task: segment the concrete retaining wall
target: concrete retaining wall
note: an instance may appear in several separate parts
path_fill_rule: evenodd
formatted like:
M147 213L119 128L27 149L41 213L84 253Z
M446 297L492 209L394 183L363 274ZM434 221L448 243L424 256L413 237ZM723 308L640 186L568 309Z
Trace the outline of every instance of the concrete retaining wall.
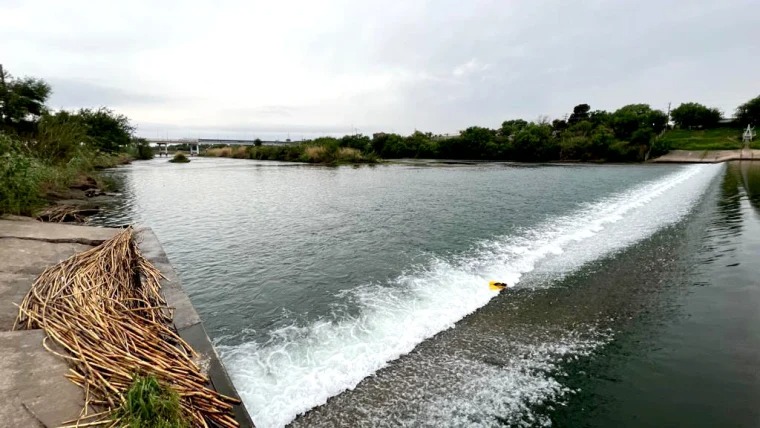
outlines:
M140 249L145 257L160 270L166 279L161 282L162 290L168 306L175 308L174 317L174 324L181 338L187 342L199 355L199 364L203 371L207 374L214 389L222 394L239 399L240 398L212 344L203 326L200 318L184 290L179 279L155 234L150 228L142 228L136 231ZM243 428L254 427L253 423L244 405L240 404L233 407L233 415Z

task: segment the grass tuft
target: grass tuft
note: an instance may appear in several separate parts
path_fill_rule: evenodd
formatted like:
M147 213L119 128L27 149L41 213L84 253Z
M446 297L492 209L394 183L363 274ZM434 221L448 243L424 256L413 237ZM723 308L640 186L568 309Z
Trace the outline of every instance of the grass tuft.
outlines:
M126 393L121 407L117 410L116 415L119 422L119 426L133 428L185 428L189 426L185 419L181 409L179 395L169 386L160 382L152 375L136 376Z

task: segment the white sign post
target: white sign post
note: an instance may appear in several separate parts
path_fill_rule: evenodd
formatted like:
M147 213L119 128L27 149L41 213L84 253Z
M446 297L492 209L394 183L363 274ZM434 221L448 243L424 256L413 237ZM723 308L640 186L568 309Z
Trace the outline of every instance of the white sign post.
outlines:
M748 143L752 142L756 134L755 133L754 128L752 128L749 124L743 134L743 141L744 143Z

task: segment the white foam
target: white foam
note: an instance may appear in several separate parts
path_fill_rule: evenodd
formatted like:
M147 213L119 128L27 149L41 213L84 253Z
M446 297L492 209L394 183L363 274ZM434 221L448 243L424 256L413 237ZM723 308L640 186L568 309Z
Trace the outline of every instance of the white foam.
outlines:
M306 327L291 326L272 332L269 342L262 344L252 342L232 347L219 346L234 382L258 427L282 426L293 420L297 415L325 402L330 397L355 387L360 381L411 350L422 341L450 327L467 315L488 303L496 294L483 285L491 278L517 284L523 275L534 270L542 263L561 274L647 237L656 231L678 221L687 214L715 176L723 169L721 165L692 165L662 178L636 187L629 191L584 207L573 214L556 218L518 235L495 238L452 260L432 260L429 266L401 276L389 287L358 287L352 291L360 315L337 320L322 320Z
M560 364L564 361L588 355L599 345L608 341L610 337L609 333L600 332L588 339L571 334L532 344L519 344L510 353L511 358L502 365L497 366L479 361L459 358L435 362L440 366L445 366L448 373L458 373L450 378L462 380L448 383L445 393L436 394L413 412L408 412L406 420L396 421L400 425L411 427L429 427L452 426L460 427L483 426L551 426L551 419L535 411L536 407L549 402L561 404L564 396L576 392L561 384L557 377L564 374L560 370ZM372 415L379 423L373 426L382 425L382 415Z

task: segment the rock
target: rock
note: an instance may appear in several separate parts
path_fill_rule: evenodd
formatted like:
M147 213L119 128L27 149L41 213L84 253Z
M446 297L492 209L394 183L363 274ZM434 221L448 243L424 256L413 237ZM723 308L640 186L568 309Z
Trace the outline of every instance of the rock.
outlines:
M85 196L88 198L92 198L90 197L104 195L104 192L97 188L93 188L85 190Z
M85 190L92 189L97 189L98 187L97 182L91 177L84 176L78 179L76 183L70 186L70 188L75 189Z

